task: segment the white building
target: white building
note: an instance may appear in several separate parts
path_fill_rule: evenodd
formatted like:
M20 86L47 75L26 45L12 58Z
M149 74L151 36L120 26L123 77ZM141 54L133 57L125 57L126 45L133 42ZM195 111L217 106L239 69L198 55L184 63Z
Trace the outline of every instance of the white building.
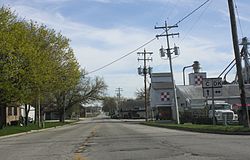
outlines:
M171 73L152 73L151 77L150 94L150 106L152 113L153 117L157 119L168 120L175 120L176 118L174 101L173 100L174 96L173 91L173 85L171 77Z
M35 108L31 106L28 107L30 107L29 111L30 110L28 114L29 119L32 119L33 122L35 119ZM25 106L23 105L21 106L20 107L21 111L21 115L22 117L26 117L25 110Z

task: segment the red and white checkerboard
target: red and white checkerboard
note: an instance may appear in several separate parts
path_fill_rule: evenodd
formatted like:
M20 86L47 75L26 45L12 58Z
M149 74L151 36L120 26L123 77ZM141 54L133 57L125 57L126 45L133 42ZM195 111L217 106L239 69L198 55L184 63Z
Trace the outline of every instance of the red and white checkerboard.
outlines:
M203 76L201 75L195 75L194 79L195 77L195 85L201 85L202 84Z
M170 93L168 92L161 92L161 97L160 95L161 101L170 101Z

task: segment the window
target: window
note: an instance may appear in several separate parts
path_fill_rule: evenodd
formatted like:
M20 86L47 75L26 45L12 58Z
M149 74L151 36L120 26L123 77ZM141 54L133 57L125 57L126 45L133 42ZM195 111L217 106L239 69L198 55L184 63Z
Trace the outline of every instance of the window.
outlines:
M12 116L12 107L8 107L8 116Z
M17 107L14 107L14 115L17 116Z

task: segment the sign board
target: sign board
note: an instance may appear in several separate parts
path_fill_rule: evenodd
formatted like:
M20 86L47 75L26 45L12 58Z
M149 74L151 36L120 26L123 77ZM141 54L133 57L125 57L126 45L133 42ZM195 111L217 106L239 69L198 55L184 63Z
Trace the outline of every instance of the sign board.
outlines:
M222 78L205 78L203 79L202 88L222 88Z
M204 88L203 91L203 96L206 97L212 97L212 90L213 92L215 97L222 96L222 88L212 88L214 89L210 88Z
M204 97L208 97L221 96L222 94L222 78L204 78L203 81L202 85L203 91L203 95Z

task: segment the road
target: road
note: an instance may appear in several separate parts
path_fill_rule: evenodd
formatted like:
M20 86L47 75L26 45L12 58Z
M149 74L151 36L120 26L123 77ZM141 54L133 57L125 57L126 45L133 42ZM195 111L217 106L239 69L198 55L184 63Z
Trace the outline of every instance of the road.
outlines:
M23 135L6 138L0 138L0 160L86 160L245 160L250 159L250 136L236 136L196 133L179 131L140 125L132 121L128 122L123 120L113 120L102 117L97 118L89 119L80 122L74 125L70 125L40 132L31 133Z

